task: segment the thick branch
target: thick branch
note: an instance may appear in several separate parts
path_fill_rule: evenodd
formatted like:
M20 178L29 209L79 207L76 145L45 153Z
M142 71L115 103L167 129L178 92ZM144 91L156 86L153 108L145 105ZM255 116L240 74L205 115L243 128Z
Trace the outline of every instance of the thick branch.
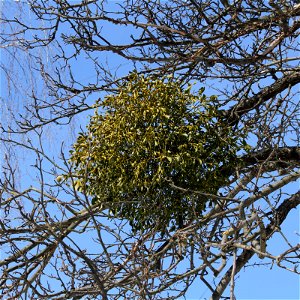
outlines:
M264 149L244 157L243 162L247 165L253 165L263 161L269 160L274 161L281 163L285 166L285 163L290 161L294 161L300 163L300 148L298 147L280 147L276 149L272 148Z
M293 146L291 147L287 147L271 148L267 148L241 157L241 163L240 167L243 168L257 165L262 163L268 161L269 165L265 165L264 171L269 171L271 170L285 168L289 166L291 161L296 165L300 165L300 148ZM235 168L229 165L225 165L220 172L228 174L228 177L234 174L236 170Z
M300 82L300 68L297 68L292 72L279 79L271 85L263 89L254 96L239 103L226 112L225 115L228 121L228 123L233 125L238 123L241 117L241 116L255 108L256 110L261 105L272 98L275 97L286 89L290 87L294 86Z

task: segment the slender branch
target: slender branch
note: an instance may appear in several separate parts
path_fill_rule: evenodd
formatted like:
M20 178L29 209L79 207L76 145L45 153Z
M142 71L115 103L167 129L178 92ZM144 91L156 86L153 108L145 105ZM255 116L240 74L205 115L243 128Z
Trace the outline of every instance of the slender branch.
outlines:
M291 197L287 199L277 208L274 216L269 224L266 228L266 240L270 239L273 234L276 230L276 228L282 224L291 210L297 207L300 203L300 191ZM231 280L231 276L233 271L233 267L231 267L225 274L217 286L211 298L213 300L219 300ZM238 257L236 261L236 267L235 265L236 270L235 275L245 266L255 253L255 252L248 250L244 250ZM259 242L259 239L256 240Z

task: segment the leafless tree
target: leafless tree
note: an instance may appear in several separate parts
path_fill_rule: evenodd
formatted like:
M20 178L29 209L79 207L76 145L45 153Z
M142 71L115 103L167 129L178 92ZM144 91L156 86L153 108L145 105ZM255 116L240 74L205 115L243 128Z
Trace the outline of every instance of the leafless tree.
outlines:
M298 1L198 0L142 0L117 2L89 0L76 1L56 0L3 2L1 19L2 83L3 91L1 101L1 149L2 153L0 242L1 248L1 298L7 299L174 299L183 296L196 279L201 279L211 292L211 299L234 298L235 275L256 256L257 266L264 263L273 264L299 275L299 245L281 225L287 222L290 212L300 204L299 186L296 182L300 176L300 124L299 89L296 85L300 82L299 51L300 5ZM215 196L216 201L201 218L192 220L179 230L160 236L154 229L143 234L133 234L125 220L111 219L105 210L92 205L88 196L77 192L72 181L56 182L57 175L73 173L68 161L68 151L81 125L85 126L87 115L93 113L94 102L108 93L114 93L120 82L133 68L144 74L173 75L184 84L193 82L206 87L206 93L217 95L223 107L222 114L230 126L248 132L248 140L252 147L251 153L243 156L244 166L230 171L230 183ZM278 232L284 250L280 253L266 244Z

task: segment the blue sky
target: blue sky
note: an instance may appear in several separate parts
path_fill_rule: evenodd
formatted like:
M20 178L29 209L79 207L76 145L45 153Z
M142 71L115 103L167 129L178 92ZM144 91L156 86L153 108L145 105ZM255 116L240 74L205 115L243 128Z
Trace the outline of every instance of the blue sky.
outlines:
M299 289L300 285L298 276L292 273L277 267L276 265L272 266L269 264L261 267L253 266L248 266L245 270L241 270L237 277L235 289L235 294L237 299L294 299L299 299ZM291 211L283 226L288 234L288 238L296 243L299 242L299 209ZM92 80L94 75L91 75L90 66L84 57L80 57L79 59L73 62L73 70L77 77L83 82ZM197 279L193 285L187 293L186 298L199 300L209 298L209 290ZM108 53L106 58L109 62L109 66L112 70L116 71L121 75L126 74L129 70L130 64L115 56ZM112 37L120 41L120 36L124 37L127 29L122 28L122 32L113 26L107 24L107 32L110 32ZM282 239L275 234L268 244L276 251L280 251L283 246ZM88 121L88 114L84 114L76 118L75 128L75 132L79 130L80 125L84 128ZM1 107L7 95L4 85L3 71L1 74ZM295 192L299 190L299 181L289 185L289 190ZM7 115L2 114L8 112L2 108L0 112L0 117L1 121L7 121ZM72 143L73 139L69 134L66 143L66 153L68 150L68 146ZM18 106L22 107L22 101L25 101L22 95L18 95ZM27 185L31 185L34 178L27 177L27 180L22 184ZM53 155L57 155L60 150L59 147L52 147ZM255 256L250 262L250 265L261 262ZM5 150L1 147L0 157L4 155ZM59 139L64 140L67 136L61 135ZM49 130L49 134L55 136L55 132ZM6 58L2 56L1 61L4 62ZM29 168L25 173L32 173ZM212 278L208 278L208 282L212 282ZM30 82L24 82L25 87ZM30 164L28 159L27 162L28 169ZM268 264L268 259L262 262ZM117 69L121 63L121 68ZM49 148L51 143L47 143ZM91 99L92 102L97 99Z

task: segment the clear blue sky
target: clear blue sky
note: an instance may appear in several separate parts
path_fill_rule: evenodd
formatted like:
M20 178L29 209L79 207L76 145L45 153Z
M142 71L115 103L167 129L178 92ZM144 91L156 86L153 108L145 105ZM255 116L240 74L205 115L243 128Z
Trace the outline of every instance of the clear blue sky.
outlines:
M271 265L257 267L250 266L240 272L237 276L235 291L236 299L299 299L299 277L292 273L279 268L275 264L271 270ZM292 241L299 242L299 209L291 212L283 227L288 229L284 231L289 233L288 238ZM80 57L72 67L77 78L87 82L94 78L91 74L89 65L83 57ZM209 298L210 294L208 289L201 283L199 278L190 289L185 297L188 299L197 299L197 300ZM115 69L122 63L122 67L118 71L120 75L126 74L130 65L114 55L108 54L107 58L110 68ZM120 41L124 41L125 35L127 29L123 28L122 32L118 30L114 26L106 24L107 28L107 32L110 32L112 37ZM272 248L279 253L283 246L281 240L275 235L268 244ZM88 120L86 114L77 119L77 129L81 124L83 128ZM295 192L299 190L299 181L290 185L290 189ZM3 81L2 79L1 90L1 96L5 98L6 94L3 88ZM256 257L251 260L252 264L261 262ZM5 120L7 116L1 115L1 120ZM27 185L32 183L26 181L22 184ZM53 149L54 153L59 150L59 148ZM269 263L266 259L263 263ZM210 283L212 279L207 278ZM114 6L111 0L112 7ZM20 96L19 101L22 101ZM4 154L2 148L2 154ZM63 135L61 138L64 139Z

